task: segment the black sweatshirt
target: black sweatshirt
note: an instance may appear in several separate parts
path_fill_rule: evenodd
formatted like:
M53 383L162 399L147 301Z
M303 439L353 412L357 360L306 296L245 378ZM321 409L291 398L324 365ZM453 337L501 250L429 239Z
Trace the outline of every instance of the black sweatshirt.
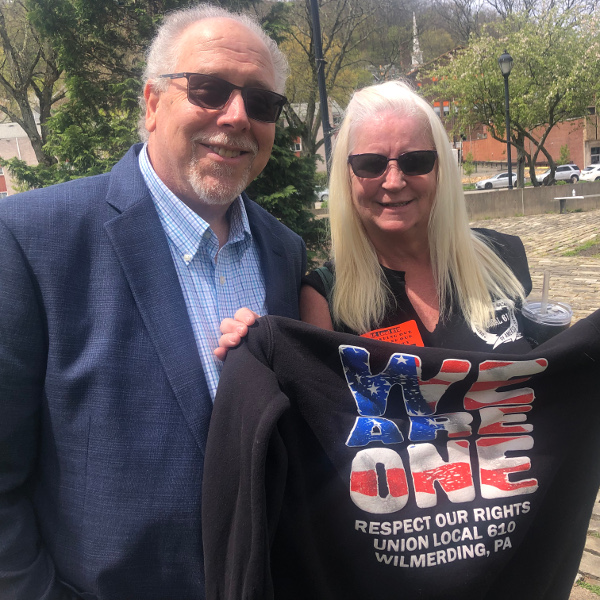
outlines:
M600 310L538 348L523 355L402 346L321 330L303 323L276 317L263 317L241 346L228 354L214 406L206 456L203 514L207 599L288 600L511 599L567 599L576 574L600 477L600 333Z

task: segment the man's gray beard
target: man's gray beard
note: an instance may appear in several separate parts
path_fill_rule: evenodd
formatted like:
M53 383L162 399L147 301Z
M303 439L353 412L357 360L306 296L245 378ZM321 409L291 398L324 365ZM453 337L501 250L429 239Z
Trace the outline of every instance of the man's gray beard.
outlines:
M227 205L232 203L245 189L250 182L250 176L252 168L252 161L237 180L234 175L234 170L231 166L214 163L210 166L210 172L199 173L198 168L198 163L195 151L188 166L188 180L192 188L201 200L210 205ZM193 144L201 143L207 145L224 145L231 144L249 152L255 157L258 152L258 146L254 140L249 139L245 136L233 136L222 133L210 135L199 133L192 140ZM209 179L214 180L209 183Z
M249 183L250 177L251 165L250 163L240 178L236 180L234 177L234 169L227 165L212 165L210 174L205 173L201 174L197 171L197 161L193 159L189 163L188 176L189 182L192 188L199 198L207 204L214 205L228 205L245 190ZM214 179L209 180L207 175Z

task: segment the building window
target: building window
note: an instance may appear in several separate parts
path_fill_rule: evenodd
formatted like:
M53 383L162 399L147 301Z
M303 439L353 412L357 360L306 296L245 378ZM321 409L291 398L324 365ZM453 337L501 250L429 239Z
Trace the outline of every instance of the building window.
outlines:
M444 101L443 104L443 111L444 117L447 117L449 114L450 110L449 103L448 101Z
M6 192L0 192L0 198L4 198L8 196L8 193Z
M441 111L440 102L434 102L434 103L433 107L434 111L438 117L441 117Z
M0 167L0 176L3 176L4 174L3 169L4 168Z
M600 147L592 147L591 150L591 164L600 164Z

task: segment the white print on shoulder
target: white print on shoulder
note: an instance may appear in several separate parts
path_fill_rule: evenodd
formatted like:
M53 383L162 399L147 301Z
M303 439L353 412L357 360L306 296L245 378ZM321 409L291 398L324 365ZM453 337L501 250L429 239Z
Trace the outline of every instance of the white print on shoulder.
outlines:
M495 315L494 322L487 331L477 327L473 327L473 331L483 340L494 349L501 344L518 340L523 337L519 329L513 303L507 300L499 300L494 303Z

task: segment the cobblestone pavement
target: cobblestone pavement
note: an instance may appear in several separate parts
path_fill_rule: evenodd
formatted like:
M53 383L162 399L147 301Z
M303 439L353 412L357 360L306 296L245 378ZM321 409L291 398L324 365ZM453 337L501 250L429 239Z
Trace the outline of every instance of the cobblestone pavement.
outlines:
M522 240L526 248L533 284L532 297L541 296L544 271L550 270L550 294L553 299L571 304L574 314L574 321L589 315L600 306L600 259L580 256L568 257L562 256L566 252L576 248L600 234L600 210L578 213L552 214L485 220L471 223L472 226L484 227L519 236Z
M473 222L472 226L485 227L521 237L527 252L533 284L532 296L541 296L544 270L550 270L550 293L552 298L570 303L574 312L574 321L583 318L600 307L600 258L580 257L564 257L563 253L574 249L600 234L600 210L581 213L552 214L489 220ZM600 497L599 493L590 523L586 545L579 568L579 578L592 585L600 586ZM599 594L575 585L568 600L598 600Z

